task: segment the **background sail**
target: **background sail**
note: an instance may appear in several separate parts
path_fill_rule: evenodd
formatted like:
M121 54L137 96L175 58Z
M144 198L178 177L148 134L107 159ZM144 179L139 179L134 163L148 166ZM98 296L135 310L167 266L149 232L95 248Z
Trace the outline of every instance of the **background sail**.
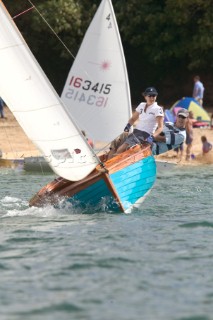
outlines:
M96 141L99 140L109 142L122 133L125 126L131 115L131 108L129 86L124 55L115 16L110 0L102 0L100 5L90 25L84 38L76 58L72 66L68 76L61 96L63 101L75 119L76 123L81 126L92 139Z
M92 150L89 146L79 130L71 120L71 117L64 108L58 96L33 56L5 8L1 1L0 3L0 74L0 94L20 124L27 135L43 154L55 172L59 175L70 180L80 180L89 174L95 167L98 162L97 158Z

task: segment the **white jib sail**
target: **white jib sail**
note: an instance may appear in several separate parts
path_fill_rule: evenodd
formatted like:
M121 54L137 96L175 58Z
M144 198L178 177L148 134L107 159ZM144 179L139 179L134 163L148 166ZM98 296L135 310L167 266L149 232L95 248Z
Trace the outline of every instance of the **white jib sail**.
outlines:
M97 158L93 151L82 136L80 131L71 120L71 117L65 109L60 99L32 54L26 43L22 37L1 1L0 4L0 94L31 141L35 144L45 157L56 174L73 181L79 180L85 177L94 169L98 162Z
M100 5L86 33L76 58L69 73L61 96L63 101L67 108L73 116L77 124L86 131L87 135L96 141L103 141L108 142L112 140L122 133L125 126L131 115L130 91L124 55L116 20L112 5L110 0L102 0Z

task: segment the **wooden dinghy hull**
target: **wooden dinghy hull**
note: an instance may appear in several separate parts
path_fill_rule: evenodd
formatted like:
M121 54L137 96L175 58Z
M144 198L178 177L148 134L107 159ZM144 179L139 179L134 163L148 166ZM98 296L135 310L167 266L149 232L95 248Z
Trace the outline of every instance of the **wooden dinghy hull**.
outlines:
M60 201L64 199L69 202L73 202L73 201L82 207L88 206L96 207L102 203L103 203L104 199L108 199L106 206L107 206L107 210L115 212L130 212L133 207L139 207L153 186L156 179L156 165L155 160L151 153L149 144L144 146L136 146L124 152L105 162L103 168L99 165L85 178L79 181L72 182L60 177L51 182L42 188L30 201L30 206L37 206L39 207L51 204L57 206Z

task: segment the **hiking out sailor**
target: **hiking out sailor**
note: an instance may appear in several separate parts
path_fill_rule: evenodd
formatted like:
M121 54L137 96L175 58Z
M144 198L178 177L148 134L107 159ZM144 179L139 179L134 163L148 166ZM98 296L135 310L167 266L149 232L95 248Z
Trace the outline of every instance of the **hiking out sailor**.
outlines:
M178 147L183 144L186 138L186 124L189 113L186 109L183 108L178 111L176 121L174 125L169 124L165 124L163 130L159 135L155 137L154 142L152 145L152 151L153 155L158 155L166 152L172 149L174 149Z

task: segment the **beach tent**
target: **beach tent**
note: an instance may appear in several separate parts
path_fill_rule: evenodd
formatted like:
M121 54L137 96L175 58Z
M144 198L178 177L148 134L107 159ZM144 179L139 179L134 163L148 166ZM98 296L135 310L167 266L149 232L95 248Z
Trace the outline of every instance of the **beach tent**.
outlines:
M210 118L208 114L203 108L194 98L190 97L185 97L181 99L174 103L170 110L172 110L175 115L178 109L179 111L179 108L184 108L188 110L193 112L194 119L204 122L210 122Z

